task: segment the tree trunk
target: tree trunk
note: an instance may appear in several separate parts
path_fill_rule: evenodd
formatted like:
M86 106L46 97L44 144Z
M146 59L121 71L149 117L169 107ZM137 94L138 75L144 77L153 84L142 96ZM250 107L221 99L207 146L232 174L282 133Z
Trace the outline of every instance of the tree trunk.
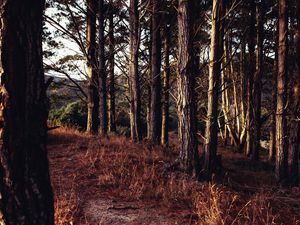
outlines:
M261 96L262 86L263 64L263 51L264 31L264 27L263 29L264 22L263 18L264 12L264 0L263 0L258 3L257 2L256 10L257 32L256 59L256 70L254 78L254 87L253 92L254 102L253 107L254 105L254 111L253 119L254 117L253 129L253 133L254 141L253 139L252 159L254 160L258 160L259 158L260 145L261 133Z
M151 34L152 36L151 41L152 39L151 64L151 91L150 122L150 140L156 144L160 143L161 131L161 120L162 122L161 113L161 75L160 77L161 69L161 49L160 26L160 21L159 10L160 0L152 0L152 29Z
M116 132L115 113L115 79L114 68L115 64L114 60L115 52L115 47L114 26L114 9L113 0L110 0L109 19L109 35L108 33L109 39L109 67L108 76L109 80L108 89L108 128L109 132Z
M206 139L204 150L205 158L203 170L204 176L208 179L210 179L215 167L218 139L218 128L217 124L218 110L218 96L220 83L221 69L220 71L223 52L223 29L221 23L222 18L223 14L223 0L213 0L212 17L211 42L210 52L209 75L208 103L207 119L206 126L206 131L205 135Z
M275 161L276 155L276 115L277 95L277 84L278 64L278 22L276 28L276 30L274 33L274 37L275 47L274 52L275 50L274 69L273 73L272 90L272 109L270 129L269 151L269 160L271 161Z
M98 82L99 84L97 69L96 46L96 8L97 8L95 0L87 0L87 71L89 79L88 90L88 109L87 128L87 132L91 134L95 134L98 132L99 122L99 103Z
M107 97L106 84L107 76L106 78L105 63L105 51L104 44L105 46L104 31L104 0L99 0L99 13L98 17L99 29L99 116L100 122L99 127L100 135L106 135L107 133L108 128L107 113Z
M193 39L191 19L191 1L179 0L178 13L178 75L177 79L178 83L178 98L177 105L179 126L178 129L179 140L180 158L181 165L184 170L191 175L199 176L199 159L196 134L196 128L197 120L195 114L196 109L195 100L195 88L194 90L195 82L194 72L193 46L192 39Z
M291 124L290 134L289 149L289 153L291 154L290 177L290 181L293 186L297 186L299 182L299 152L300 130L300 126L299 122L300 114L300 92L299 94L300 88L300 60L299 62L300 56L300 2L297 0L296 7L296 13L297 23L295 31L295 35L296 59L296 71L294 83L293 104L292 118L293 120Z
M170 69L170 63L169 59L170 55L170 39L169 35L170 35L169 23L166 23L165 27L164 36L164 61L163 82L163 94L162 115L162 128L161 141L162 145L166 145L168 143L168 139L169 125L168 126L169 120L169 89ZM165 20L169 21L168 16L167 14L167 19Z
M255 4L254 0L250 0L250 29L248 38L249 60L249 67L247 75L247 102L246 123L246 150L245 152L248 157L252 154L253 144L253 125L254 121L253 114L253 81L255 70L255 40L252 36L255 32Z
M130 33L130 48L129 71L129 78L130 100L130 118L131 136L132 140L137 141L141 140L142 136L141 133L141 128L140 113L141 109L140 88L139 81L138 64L139 42L139 19L138 4L138 0L130 0L130 15L129 19Z
M0 168L1 206L1 213L5 224L24 224L29 225L54 224L54 216L53 197L49 174L46 144L47 136L47 121L49 106L49 102L47 98L44 77L42 49L42 22L44 6L44 0L33 1L27 1L5 0L0 3L1 11L1 59L2 63L1 74L1 105L3 120L3 144L1 149L0 158L1 164Z
M276 169L275 169L277 181L281 183L281 184L285 184L288 175L287 171L288 163L287 144L286 115L287 93L287 50L288 52L287 45L288 22L287 15L287 4L286 0L279 0L279 30L278 53L278 66L277 89L277 97L276 120Z

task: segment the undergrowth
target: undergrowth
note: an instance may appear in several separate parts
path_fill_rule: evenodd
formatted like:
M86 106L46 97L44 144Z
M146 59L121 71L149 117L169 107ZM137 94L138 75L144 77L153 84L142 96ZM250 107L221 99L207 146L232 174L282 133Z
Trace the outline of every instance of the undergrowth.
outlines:
M142 201L153 200L163 202L165 206L174 211L184 208L190 210L190 224L219 225L236 224L240 225L251 224L255 225L266 224L300 224L300 196L299 189L278 189L274 187L255 187L235 188L225 183L202 183L194 181L184 174L175 171L171 172L165 170L165 165L174 161L176 157L176 151L172 148L154 147L146 143L136 144L123 137L108 137L103 139L87 136L81 133L75 133L70 129L52 131L53 145L56 137L60 141L62 136L73 137L69 146L61 149L67 157L71 157L70 167L69 176L59 181L59 174L52 172L52 176L55 193L55 216L56 224L78 224L78 220L83 224L88 224L88 219L82 214L80 194L84 198L95 198L105 194L130 201ZM56 163L53 162L53 169Z

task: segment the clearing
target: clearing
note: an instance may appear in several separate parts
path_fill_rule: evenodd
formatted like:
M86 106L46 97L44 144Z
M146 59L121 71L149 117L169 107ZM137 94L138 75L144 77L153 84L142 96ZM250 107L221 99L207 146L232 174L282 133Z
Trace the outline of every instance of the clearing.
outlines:
M132 224L151 224L155 225L166 224L209 224L213 225L220 224L300 224L300 188L280 189L276 187L272 171L273 166L265 161L257 163L252 162L239 153L234 153L228 148L219 148L223 158L223 172L215 178L214 183L203 183L194 181L179 171L166 171L165 165L175 161L178 155L174 141L170 147L166 148L151 145L145 142L137 144L124 137L111 137L103 139L86 135L70 129L61 128L50 132L48 146L51 176L55 199L55 214L56 224L111 224L115 225ZM176 140L176 135L171 133L171 139Z

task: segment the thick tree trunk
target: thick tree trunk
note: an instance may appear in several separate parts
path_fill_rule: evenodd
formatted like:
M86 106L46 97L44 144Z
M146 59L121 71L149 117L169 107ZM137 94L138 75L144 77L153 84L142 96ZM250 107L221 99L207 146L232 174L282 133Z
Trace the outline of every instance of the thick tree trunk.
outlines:
M141 133L141 129L140 112L141 108L140 89L139 81L138 64L139 42L139 19L138 4L138 0L130 0L130 16L129 20L130 32L130 49L129 72L129 79L130 101L130 118L131 136L132 140L137 141L141 140L142 136Z
M99 122L99 103L98 82L99 84L97 68L96 47L96 11L97 6L95 0L87 0L87 70L89 79L88 88L88 109L87 128L87 132L91 134L95 134L98 132Z
M106 75L105 66L105 51L104 44L105 46L104 31L104 0L99 0L99 13L98 17L99 29L99 117L100 121L99 126L100 135L105 135L107 134L108 126L108 119L107 121L108 116L107 111L107 100L106 81L107 79Z
M4 121L3 134L3 144L1 149L0 158L1 163L0 170L1 211L5 224L38 225L45 224L49 225L54 224L54 214L52 188L50 182L46 144L47 134L47 120L49 105L45 89L42 55L42 23L44 4L44 0L33 1L5 0L0 3L1 11L1 60L2 64L1 73L1 108Z
M263 0L258 3L257 2L256 11L257 30L256 61L256 70L254 78L254 87L253 92L254 102L253 107L254 105L254 111L253 119L254 117L253 130L253 138L254 136L252 154L251 156L253 160L258 160L259 158L260 145L261 133L261 96L262 86L263 64L263 51L264 31L263 24L264 6L264 0Z
M170 28L169 30L168 24L166 24L164 34L164 61L163 82L163 94L162 115L162 128L161 141L162 145L166 145L168 143L168 139L169 125L168 127L169 119L169 89L170 69L170 63L169 59L170 55L170 36L169 38L170 32L169 34ZM168 18L167 21L169 21Z
M253 125L254 121L253 114L253 81L255 70L255 40L252 36L255 32L255 12L256 12L254 0L250 0L250 29L248 38L249 60L249 67L247 75L247 102L246 123L246 150L245 152L248 157L252 154L253 144Z
M289 152L291 155L290 176L290 180L291 184L297 186L299 182L299 153L300 131L300 126L299 122L300 114L300 59L300 6L300 2L297 0L296 7L296 13L297 23L295 31L295 35L296 59L296 71L294 84L293 103L293 113L292 117L293 121L292 120L290 131Z
M287 13L287 4L286 0L279 0L279 30L278 53L278 66L277 89L277 97L276 120L276 169L275 169L277 181L283 184L286 182L288 173L288 163L287 144L286 115L287 93L287 45L288 24Z
M198 176L199 172L199 157L196 133L196 128L197 120L195 114L196 109L194 88L195 82L194 72L193 46L192 39L193 39L191 19L191 1L179 0L178 11L178 75L177 79L178 83L178 100L177 104L178 110L178 119L179 123L178 132L179 138L180 160L182 168L188 173L192 175Z
M161 74L160 76L161 70L161 48L160 25L160 19L159 12L160 0L152 0L152 29L151 34L152 36L151 41L152 39L151 64L151 91L150 122L150 140L156 144L160 143L161 131L161 120L162 122L161 113Z
M221 69L220 71L223 52L223 29L221 24L223 7L223 0L213 0L212 17L211 43L210 52L209 77L208 102L208 106L206 127L206 131L205 135L206 139L204 150L205 158L203 170L204 176L208 179L210 179L215 167L218 139L218 128L217 124L218 110L218 96L220 83Z
M115 78L114 69L115 63L114 59L115 53L115 47L114 26L114 19L113 4L113 0L110 0L109 19L109 35L108 33L109 39L109 66L108 77L109 81L108 88L108 128L109 132L116 132L115 113Z

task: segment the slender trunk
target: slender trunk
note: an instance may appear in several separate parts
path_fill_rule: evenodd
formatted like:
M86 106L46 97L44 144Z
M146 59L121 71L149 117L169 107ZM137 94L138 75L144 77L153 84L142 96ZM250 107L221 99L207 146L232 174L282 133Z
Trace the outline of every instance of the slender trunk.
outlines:
M115 52L115 47L114 26L114 19L113 4L113 0L110 0L109 21L109 35L108 33L109 39L109 72L108 76L109 80L108 89L108 126L109 132L116 132L115 113L115 77L114 70L115 64L114 60Z
M49 174L46 144L47 136L47 121L49 106L49 102L46 95L46 86L44 80L43 60L42 51L42 25L44 5L46 3L42 0L38 0L33 3L29 1L4 0L0 3L1 11L1 42L0 46L1 50L1 114L3 117L3 143L1 148L0 159L1 215L4 224L25 224L36 225L45 224L50 225L54 224L54 216L53 197Z
M170 36L168 25L170 24L166 24L164 34L164 61L163 82L163 94L162 115L162 128L161 141L162 145L166 145L168 143L168 139L169 125L168 127L169 119L169 89L170 69L170 64L169 60L170 52L170 41L169 34Z
M87 132L91 134L95 134L98 132L99 122L99 104L98 81L99 83L97 69L96 46L96 8L97 8L95 0L87 0L87 62L88 84L88 109L87 128Z
M179 126L178 129L179 140L180 158L181 165L185 171L191 175L198 176L199 172L199 157L196 133L196 126L197 122L196 115L195 92L194 85L195 87L194 66L193 52L192 45L193 47L192 39L193 37L191 20L192 16L191 1L179 0L178 13L178 44L179 42L178 51L178 75L177 79L178 83L178 100L177 105Z
M287 35L288 31L287 10L287 4L286 0L279 0L279 30L278 53L278 66L277 89L277 97L276 120L276 169L275 169L277 181L283 184L285 184L287 177L288 164L287 143L287 132L286 115L287 93Z
M253 144L253 125L254 121L253 114L253 81L255 70L255 40L252 36L255 32L255 4L254 0L251 0L250 5L250 28L248 40L249 58L249 67L247 75L247 97L246 128L246 155L249 156L252 154Z
M140 119L141 103L140 94L139 75L138 68L139 46L139 23L138 0L130 0L130 10L129 8L130 14L129 22L130 30L130 42L129 46L130 48L129 71L129 79L130 101L130 118L131 136L132 140L137 141L141 140L142 137L141 132L141 123Z
M150 140L156 144L160 143L161 131L161 120L162 122L161 113L161 75L160 77L161 69L161 49L160 26L160 21L159 10L160 0L152 0L152 33L151 31L152 38L152 42L151 71L151 105L150 110L151 114L150 119Z
M152 68L153 67L149 66L149 73L147 74L148 76L147 93L147 119L146 117L147 123L147 139L150 140L151 128L151 84ZM149 35L148 34L149 38L149 47L148 45L149 53L149 62L152 62L152 35ZM152 33L152 21L150 21L150 23L149 30L150 34Z
M253 91L254 103L254 114L253 133L254 141L253 139L252 159L254 160L258 160L259 158L260 145L261 133L261 94L262 86L263 64L263 51L264 31L263 24L264 6L264 0L263 0L258 3L257 4L256 8L257 32L257 38L256 43L257 41L256 54L256 72L254 78L254 87Z
M98 17L99 27L99 116L100 122L99 127L100 135L106 135L107 133L108 128L107 113L107 97L106 84L107 76L106 78L105 63L105 51L104 44L105 46L104 33L104 0L99 0L99 13Z
M275 53L274 66L273 76L272 89L272 109L270 131L269 150L269 160L271 161L275 161L276 151L276 114L277 94L277 84L278 64L278 22L277 24L277 28L274 34L275 50L274 48Z
M246 113L245 113L247 109L245 100L246 98L246 76L245 57L245 52L246 46L243 38L241 46L240 59L240 68L241 94L240 102L241 108L241 122L242 126L241 127L241 131L239 139L240 141L240 143L242 146L245 140L245 134L244 136L246 129Z
M218 110L218 96L220 83L221 69L220 71L221 64L221 60L223 53L223 29L221 23L222 14L223 8L223 0L213 0L212 19L211 42L210 54L209 75L208 103L208 107L206 127L206 131L205 135L206 139L204 150L205 158L203 170L204 176L209 180L214 170L217 150L218 138L218 128L217 124Z
M299 153L300 131L300 126L299 122L300 114L300 63L299 58L300 60L300 2L297 0L296 7L296 13L297 23L295 31L295 35L296 59L296 71L294 84L293 103L293 120L291 124L290 135L289 148L289 152L291 155L290 176L290 180L291 184L297 186L299 182Z

